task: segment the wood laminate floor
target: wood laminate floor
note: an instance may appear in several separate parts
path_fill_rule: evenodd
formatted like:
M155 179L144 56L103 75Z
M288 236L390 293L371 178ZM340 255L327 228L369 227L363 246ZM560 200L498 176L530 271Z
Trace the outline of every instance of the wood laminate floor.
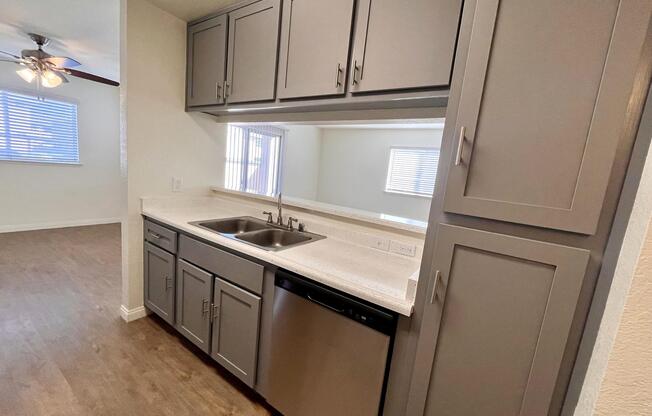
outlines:
M270 415L259 399L238 386L238 382L156 318L148 317L126 324L119 316L121 286L120 267L120 228L118 224L50 230L0 234L0 416L22 415L36 416L47 415L140 415Z

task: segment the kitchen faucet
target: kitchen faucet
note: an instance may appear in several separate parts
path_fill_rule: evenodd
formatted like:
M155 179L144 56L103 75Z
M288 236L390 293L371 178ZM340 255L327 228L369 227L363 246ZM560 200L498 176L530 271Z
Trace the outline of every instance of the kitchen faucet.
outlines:
M284 226L283 222L282 211L282 193L279 192L278 196L277 205L278 212L277 221L277 225L282 226Z

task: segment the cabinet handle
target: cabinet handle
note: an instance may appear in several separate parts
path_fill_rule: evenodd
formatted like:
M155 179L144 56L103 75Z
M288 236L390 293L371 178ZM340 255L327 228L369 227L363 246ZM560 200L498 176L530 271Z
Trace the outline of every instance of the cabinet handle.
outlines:
M230 90L229 92L230 86L230 85L228 81L224 81L224 96L225 100L230 94Z
M352 78L352 86L354 86L359 83L357 76L360 70L360 68L357 63L357 60L354 60Z
M430 303L433 304L436 298L440 298L439 291L439 287L441 280L441 274L439 270L436 270L435 273L432 289L430 299Z
M457 149L455 161L455 166L459 166L461 164L462 160L462 153L464 144L465 134L465 128L463 125L460 129L458 140L458 144Z
M213 304L212 307L211 322L214 322L216 319L218 315L218 306L217 304Z
M202 302L202 314L203 316L207 314L209 311L209 303L207 299L203 299Z
M155 233L151 231L148 231L148 234L153 238L158 240L159 239L162 237L160 234Z
M221 92L222 86L221 88L221 84L218 80L218 82L216 82L216 100L220 100L222 98L221 96Z
M166 276L166 291L172 288L172 280L171 278Z
M337 64L336 79L336 88L338 88L342 86L342 83L340 79L343 71L342 67L340 63Z

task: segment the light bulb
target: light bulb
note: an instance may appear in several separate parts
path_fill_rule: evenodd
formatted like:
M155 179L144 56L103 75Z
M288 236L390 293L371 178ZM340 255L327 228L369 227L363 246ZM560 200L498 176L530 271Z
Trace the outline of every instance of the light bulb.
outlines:
M28 68L22 68L24 69L17 70L16 73L24 80L29 83L30 83L35 79L36 75L34 71L32 69Z
M53 88L58 86L62 83L62 79L53 71L49 70L46 70L41 76L41 85L42 85L47 88Z

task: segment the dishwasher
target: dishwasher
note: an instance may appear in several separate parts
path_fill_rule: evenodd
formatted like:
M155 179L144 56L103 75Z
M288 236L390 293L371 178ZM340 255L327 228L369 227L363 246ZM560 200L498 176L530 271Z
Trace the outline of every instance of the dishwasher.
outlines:
M284 270L280 270L276 272L273 311L272 336L269 366L265 382L268 387L266 400L285 416L378 416L381 412L390 356L397 319L396 314L313 282Z

